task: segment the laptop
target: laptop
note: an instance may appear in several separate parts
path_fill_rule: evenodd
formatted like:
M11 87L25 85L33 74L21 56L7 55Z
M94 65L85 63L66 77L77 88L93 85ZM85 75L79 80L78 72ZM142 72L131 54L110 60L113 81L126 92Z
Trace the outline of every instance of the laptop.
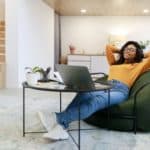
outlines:
M85 90L92 90L98 88L104 88L104 86L107 86L108 88L108 85L104 85L100 83L96 83L93 81L91 76L89 72L87 67L83 66L74 66L61 64L57 64L56 67L56 68L60 75L62 79L64 84L68 87L72 89Z

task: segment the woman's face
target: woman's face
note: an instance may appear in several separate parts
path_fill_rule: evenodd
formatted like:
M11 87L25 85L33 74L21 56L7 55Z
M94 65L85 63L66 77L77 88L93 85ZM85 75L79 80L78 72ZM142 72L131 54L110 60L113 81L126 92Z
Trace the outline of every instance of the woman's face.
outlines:
M126 47L125 48L123 54L123 56L125 60L134 60L134 59L136 55L136 47L132 44L130 44Z

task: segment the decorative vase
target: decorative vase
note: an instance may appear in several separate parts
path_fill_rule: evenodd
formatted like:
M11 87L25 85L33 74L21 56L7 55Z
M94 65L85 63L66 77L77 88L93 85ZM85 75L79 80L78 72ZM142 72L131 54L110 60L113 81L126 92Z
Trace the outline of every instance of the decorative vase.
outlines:
M75 50L76 50L75 46L71 45L69 45L70 53L71 54L75 54Z

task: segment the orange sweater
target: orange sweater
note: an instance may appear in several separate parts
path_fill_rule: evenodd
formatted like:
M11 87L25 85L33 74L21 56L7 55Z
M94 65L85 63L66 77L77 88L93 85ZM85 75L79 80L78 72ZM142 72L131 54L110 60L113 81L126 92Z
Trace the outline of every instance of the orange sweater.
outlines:
M108 80L110 80L115 79L120 81L124 83L130 87L132 86L134 82L140 74L141 74L150 68L150 52L143 55L145 56L145 57L142 62L138 63L128 64L123 64L115 65L115 58L113 53L117 50L117 48L111 45L107 45L106 48L106 54L108 62L110 65L109 73L109 77Z

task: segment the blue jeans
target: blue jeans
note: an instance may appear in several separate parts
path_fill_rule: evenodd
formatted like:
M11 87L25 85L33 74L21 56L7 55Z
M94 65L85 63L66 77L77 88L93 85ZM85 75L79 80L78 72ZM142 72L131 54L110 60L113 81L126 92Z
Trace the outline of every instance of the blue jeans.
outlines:
M96 91L94 92L90 92L78 93L73 100L63 112L57 113L56 114L57 119L58 123L62 125L64 128L68 128L70 122L74 121L78 120L79 116L78 107L80 104L80 119L82 120L90 116L97 111L101 110L108 107L108 91ZM121 103L122 102L128 99L129 90L128 86L121 82L116 80L110 80L112 81L108 81L114 86L110 89L110 106Z

